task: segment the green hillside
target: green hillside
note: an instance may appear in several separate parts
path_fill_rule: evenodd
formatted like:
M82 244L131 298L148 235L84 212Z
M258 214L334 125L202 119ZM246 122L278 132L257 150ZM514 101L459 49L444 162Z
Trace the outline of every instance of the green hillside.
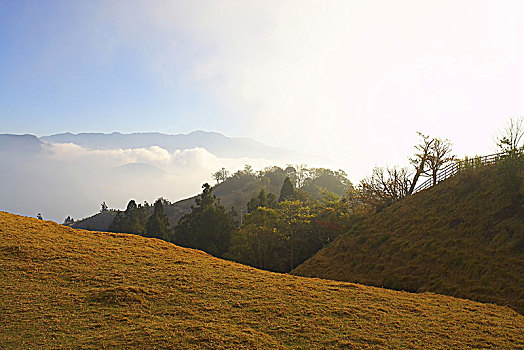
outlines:
M255 348L260 349L303 348L524 348L524 317L506 307L480 303L427 293L415 294L353 284L270 273L215 258L196 250L182 248L160 240L131 235L76 230L57 224L0 212L0 299L1 347L7 349L96 349L100 348L137 349Z
M363 223L340 237L329 246L294 270L292 274L360 283L413 292L429 291L458 297L509 306L524 314L524 186L522 170L510 179L501 164L469 170L428 189L407 198L366 219Z
M232 207L244 216L247 211L247 204L251 199L259 194L260 190L264 189L266 193L272 193L278 200L284 179L288 176L292 178L295 185L300 187L306 193L313 198L320 199L321 189L327 190L341 196L345 195L351 184L344 173L321 168L314 168L308 169L301 167L298 172L293 168L282 169L276 166L268 167L261 171L255 172L251 169L247 170L240 170L229 176L221 182L213 186L213 192L220 200L222 205L229 211ZM115 216L120 212L114 210L95 214L90 217L74 222L70 226L74 228L98 231L108 231ZM196 195L173 203L169 203L164 206L165 212L173 228L183 215L191 211L191 206L195 204ZM152 208L144 208L145 218L152 213ZM234 219L240 221L240 215Z
M104 211L96 214L90 217L84 219L78 220L68 225L74 228L80 229L91 230L98 230L107 231L109 227L113 221L117 213L116 211Z

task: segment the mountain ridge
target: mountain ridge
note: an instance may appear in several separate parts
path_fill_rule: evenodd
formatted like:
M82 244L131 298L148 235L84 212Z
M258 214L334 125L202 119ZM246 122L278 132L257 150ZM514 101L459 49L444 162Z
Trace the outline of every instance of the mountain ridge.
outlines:
M20 135L16 134L0 134L0 151L5 153L9 152L18 153L36 153L42 150L42 142L37 136L29 134L24 134Z
M187 149L197 147L201 147L218 156L236 158L245 157L275 159L279 159L283 157L293 157L298 155L298 153L280 148L267 145L253 139L245 137L229 137L217 132L212 132L200 130L196 130L186 134L168 134L157 132L122 133L118 132L108 133L87 133L87 132L75 134L69 132L40 137L41 141L56 143L73 143L86 148L99 149L110 149L121 148L125 149L136 148L145 148L153 146L158 146L172 152L178 149Z
M270 146L248 137L230 137L220 133L211 131L196 130L185 134L167 134L159 132L141 132L127 133L116 132L107 133L89 132L75 133L67 132L41 136L29 134L0 134L0 151L13 151L22 150L34 152L41 151L41 144L52 143L71 143L89 149L99 149L103 150L116 149L125 149L148 148L154 146L158 146L172 152L176 150L191 149L197 147L203 148L216 156L230 158L257 158L281 160L297 159L297 161L320 158L279 147Z

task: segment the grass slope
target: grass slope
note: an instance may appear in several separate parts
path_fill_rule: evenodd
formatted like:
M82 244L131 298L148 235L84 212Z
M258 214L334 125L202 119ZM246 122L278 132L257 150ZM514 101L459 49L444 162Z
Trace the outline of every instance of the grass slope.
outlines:
M486 302L491 302L509 306L524 314L524 209L522 205L512 205L509 195L499 184L497 166L490 166L458 175L438 185L408 198L367 219L362 225L341 236L329 246L295 269L292 273L298 275L324 278L419 292L428 291Z
M0 212L0 343L2 347L15 349L44 348L90 349L95 348L154 348L158 349L225 348L439 348L493 347L500 348L524 347L524 317L509 308L427 293L414 294L352 284L271 273L215 258L196 250L182 248L159 240L130 235L76 230L47 221L41 221Z

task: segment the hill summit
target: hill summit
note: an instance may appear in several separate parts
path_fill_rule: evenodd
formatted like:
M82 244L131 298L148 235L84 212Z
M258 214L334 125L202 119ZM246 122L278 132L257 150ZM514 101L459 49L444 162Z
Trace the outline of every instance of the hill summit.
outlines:
M53 223L0 212L0 320L2 327L0 342L3 348L154 348L158 349L229 348L281 349L286 348L454 348L481 347L516 348L524 345L522 333L524 317L508 308L427 293L413 294L347 283L305 278L268 272L215 258L196 250L181 248L163 241L127 234L115 234L77 230Z
M507 305L524 314L524 187L522 165L512 178L507 179L507 169L500 163L469 170L428 189L407 198L370 217L298 267L291 273L299 275L353 282L415 292L428 291L481 301Z

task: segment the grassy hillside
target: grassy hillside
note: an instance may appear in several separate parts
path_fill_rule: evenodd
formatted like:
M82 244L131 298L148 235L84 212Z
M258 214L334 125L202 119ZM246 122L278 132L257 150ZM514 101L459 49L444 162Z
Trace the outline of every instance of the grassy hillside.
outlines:
M445 181L438 185L407 198L364 221L360 227L355 227L292 272L297 275L319 277L418 292L428 291L486 302L508 305L524 314L524 224L523 189L509 193L501 183L501 173L497 165L472 170ZM516 203L511 201L520 198Z
M457 348L476 347L515 348L524 346L524 317L509 308L427 293L414 294L346 283L276 274L217 259L198 251L181 248L159 240L130 235L76 230L47 221L41 221L0 212L0 322L2 326L0 341L2 348L16 349L41 348L154 348L158 349L177 348L349 348Z

